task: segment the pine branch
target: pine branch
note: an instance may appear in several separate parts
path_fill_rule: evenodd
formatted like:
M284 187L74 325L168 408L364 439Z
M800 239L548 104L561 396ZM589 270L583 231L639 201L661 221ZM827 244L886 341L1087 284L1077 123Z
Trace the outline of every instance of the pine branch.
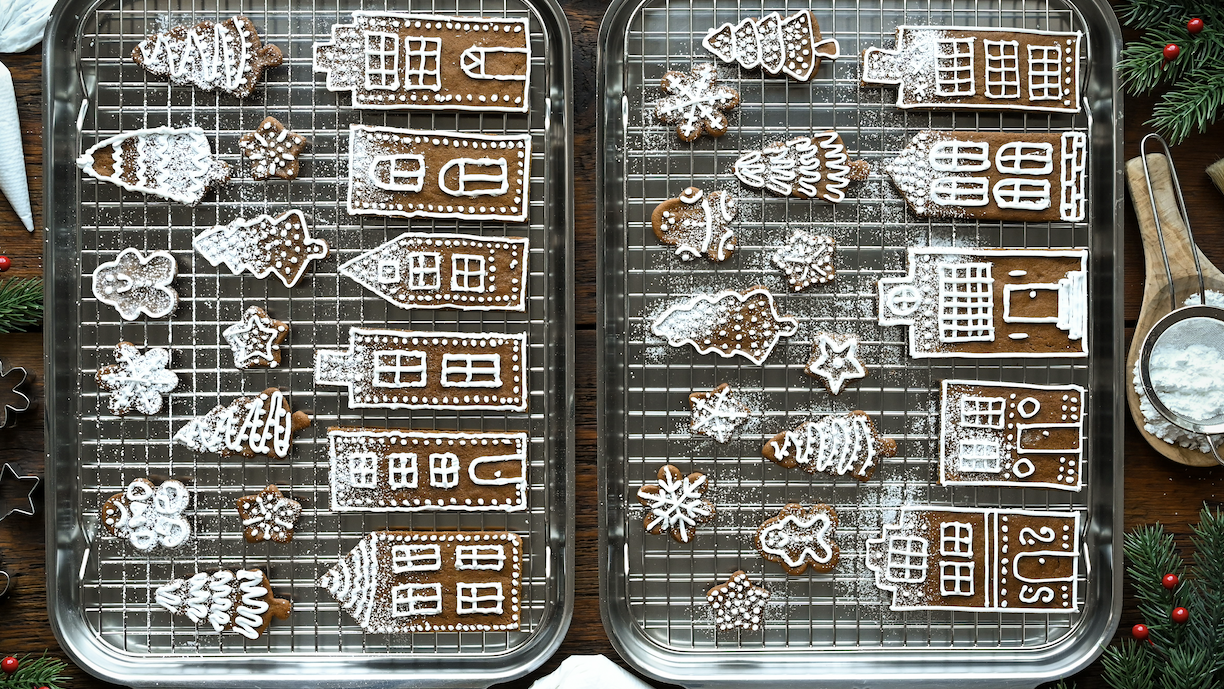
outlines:
M1203 132L1221 116L1221 111L1224 106L1224 66L1213 72L1197 71L1163 95L1153 110L1153 117L1146 123L1163 132L1171 145L1176 145L1195 132Z
M1190 601L1188 607L1191 615L1188 625L1189 642L1209 652L1212 658L1212 670L1218 672L1224 665L1224 573L1224 513L1204 506L1200 514L1200 523L1193 527L1192 543L1194 547L1194 579L1189 582Z
M32 657L28 654L19 658L19 667L17 671L9 674L0 673L0 689L37 689L41 687L48 687L52 689L59 689L69 678L65 673L67 666L64 661L49 657L45 653L40 657Z
M0 333L26 332L33 327L41 324L43 317L43 279L33 278L24 279L16 278L5 281L0 287Z
M1189 18L1198 17L1207 22L1214 20L1224 20L1224 13L1217 0L1183 0L1179 1L1161 0L1125 0L1115 8L1116 15L1122 23L1132 28L1143 30L1167 23L1172 20L1179 20L1183 25Z
M1173 647L1166 650L1167 661L1160 679L1160 686L1164 689L1219 689L1219 685L1214 678L1214 670L1211 660L1211 654L1204 648Z
M1159 657L1148 648L1146 643L1141 644L1131 639L1124 639L1121 644L1108 647L1102 656L1103 674L1108 685L1114 689L1156 689L1156 678L1159 673Z
M1162 649L1181 644L1186 632L1184 625L1173 623L1169 617L1175 605L1174 593L1164 588L1162 581L1164 574L1173 573L1184 579L1185 563L1176 548L1173 536L1164 531L1163 527L1158 524L1154 526L1142 526L1127 534L1124 540L1124 552L1129 563L1127 570L1139 601L1139 609L1150 631L1152 641Z
M1224 25L1193 37L1183 23L1149 28L1142 37L1132 40L1124 46L1120 68L1120 72L1128 93L1138 95L1146 93L1163 84L1173 84L1193 73L1206 70L1210 73L1224 69ZM1174 61L1164 62L1163 48L1170 43L1177 44L1181 49L1181 55Z

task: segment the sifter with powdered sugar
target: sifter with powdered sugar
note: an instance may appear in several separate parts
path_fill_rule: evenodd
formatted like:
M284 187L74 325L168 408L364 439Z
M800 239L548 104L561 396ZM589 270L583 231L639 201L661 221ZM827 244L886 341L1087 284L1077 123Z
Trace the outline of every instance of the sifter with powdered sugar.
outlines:
M1205 436L1206 444L1217 463L1224 464L1212 435L1224 434L1224 308L1210 304L1197 250L1192 251L1197 277L1198 304L1179 306L1160 215L1157 209L1147 157L1149 141L1158 143L1166 159L1179 214L1191 247L1195 246L1182 192L1167 144L1157 134L1149 134L1141 141L1141 158L1164 265L1170 288L1171 311L1156 322L1142 342L1137 367L1139 381L1151 405L1168 422L1188 431Z

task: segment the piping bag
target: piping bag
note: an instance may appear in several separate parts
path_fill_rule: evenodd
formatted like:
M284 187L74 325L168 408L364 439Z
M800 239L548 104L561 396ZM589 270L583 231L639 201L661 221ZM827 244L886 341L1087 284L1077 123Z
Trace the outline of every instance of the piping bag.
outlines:
M20 128L12 79L9 70L0 62L0 191L7 198L26 228L32 233L34 229ZM40 41L55 0L9 0L0 4L0 53L24 52Z

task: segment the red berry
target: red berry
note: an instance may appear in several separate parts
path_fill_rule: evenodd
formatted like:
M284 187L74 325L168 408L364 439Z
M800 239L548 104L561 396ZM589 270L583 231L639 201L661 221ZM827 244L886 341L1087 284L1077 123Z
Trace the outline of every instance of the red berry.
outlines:
M1165 46L1163 50L1163 56L1165 61L1172 61L1178 58L1180 54L1180 49L1178 45L1172 43Z
M19 662L17 658L10 656L0 661L0 669L7 674L11 674L15 672L19 669Z
M1189 611L1183 607L1176 607L1171 614L1171 619L1175 622L1181 624L1186 622L1189 617Z
M11 260L6 256L0 255L0 272L7 271L11 266Z
M1148 639L1149 635L1149 630L1147 626L1143 624L1137 624L1132 627L1132 637L1140 641Z
M1170 573L1165 575L1162 579L1162 585L1167 589L1171 590L1177 587L1179 583L1179 577L1175 574Z
M1203 20L1200 18L1193 18L1188 21L1187 25L1187 29L1192 35L1196 35L1202 32L1205 27Z

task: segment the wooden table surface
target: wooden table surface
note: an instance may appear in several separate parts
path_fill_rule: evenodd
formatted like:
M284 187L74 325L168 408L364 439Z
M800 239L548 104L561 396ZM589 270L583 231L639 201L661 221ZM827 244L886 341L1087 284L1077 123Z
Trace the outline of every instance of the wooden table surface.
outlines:
M559 653L530 675L504 687L524 687L552 670L568 655L601 653L619 661L604 632L599 613L598 560L595 382L595 277L596 94L595 89L598 26L607 4L596 0L565 3L574 43L574 88L576 196L575 220L577 437L576 596L573 621ZM1163 459L1145 443L1128 419L1125 440L1125 523L1127 527L1161 521L1183 541L1203 502L1218 505L1224 470L1186 468ZM10 599L0 602L0 655L49 652L62 655L50 628L46 612L43 518L41 498L37 517L12 516L0 525L0 567L16 577L16 591ZM1213 187L1203 169L1224 155L1224 124L1220 124L1173 149L1200 249L1216 264L1224 267L1224 196ZM11 71L15 85L36 227L42 222L42 115L44 104L39 47L24 54L0 56ZM21 415L15 428L0 430L0 461L14 462L21 473L42 475L44 460L42 408L38 403L32 412ZM0 200L0 253L13 259L5 278L42 275L42 233L28 234L8 204ZM1135 217L1128 201L1125 217L1125 314L1128 342L1139 311L1143 282L1142 252ZM42 338L39 334L0 335L0 360L6 366L22 366L36 376L33 392L41 400ZM1126 99L1125 116L1126 158L1137 156L1139 139L1149 131L1142 123L1150 117L1151 99ZM1099 660L1074 678L1081 688L1104 687ZM1128 584L1120 634L1139 621ZM73 667L71 687L110 686Z

